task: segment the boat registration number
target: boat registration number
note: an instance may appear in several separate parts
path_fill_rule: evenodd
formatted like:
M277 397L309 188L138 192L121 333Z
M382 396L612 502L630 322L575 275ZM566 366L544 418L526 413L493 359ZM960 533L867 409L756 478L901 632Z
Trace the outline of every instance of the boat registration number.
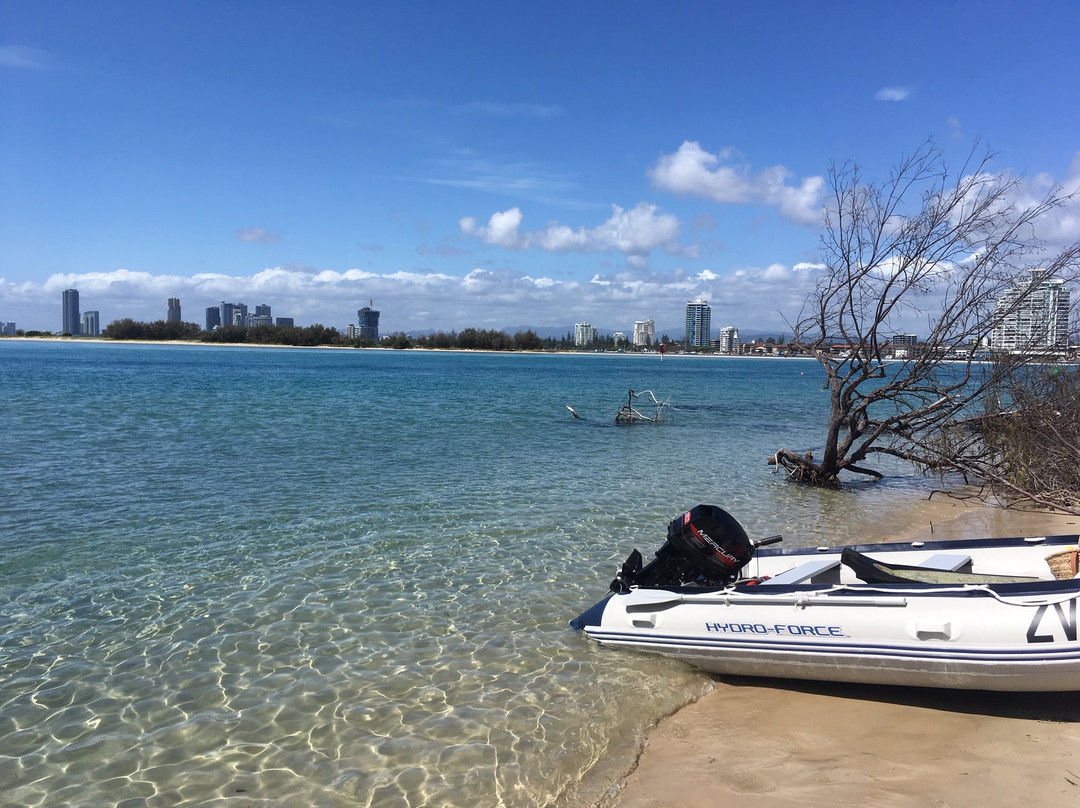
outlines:
M1049 627L1042 625L1045 616L1051 608L1051 604L1045 604L1038 607L1027 630L1026 637L1028 643L1035 643L1054 642L1058 637L1055 631L1054 621L1050 621ZM1056 614L1058 623L1064 633L1065 641L1076 641L1078 637L1077 626L1077 600L1073 599L1068 602L1068 613L1063 603L1052 604L1053 610Z
M824 625L787 624L735 623L715 623L705 622L706 632L714 632L730 634L743 634L785 636L812 636L845 637L842 626Z

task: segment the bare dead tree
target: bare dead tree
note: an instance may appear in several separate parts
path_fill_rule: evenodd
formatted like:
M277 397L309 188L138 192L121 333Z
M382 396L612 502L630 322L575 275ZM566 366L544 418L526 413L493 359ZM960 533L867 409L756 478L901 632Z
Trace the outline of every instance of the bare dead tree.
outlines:
M991 172L992 154L978 145L957 173L948 171L939 148L929 141L897 165L888 179L880 183L865 182L857 165L850 163L832 167L821 247L824 268L793 327L792 348L815 357L824 370L832 408L819 458L782 448L770 461L804 482L834 486L844 471L877 477L882 474L865 463L875 455L890 455L915 462L928 470L988 471L986 443L972 426L975 418L1005 411L995 397L1022 368L1046 358L1033 349L998 354L992 363L979 362L974 348L987 345L995 324L1020 306L1026 294L1050 276L1070 281L1077 275L1080 241L1051 253L1036 235L1037 225L1071 198L1056 188L1034 203L1019 205L1020 178ZM886 356L882 349L914 314L926 317L927 335L919 349L902 358ZM1021 289L1004 309L999 302L1019 284Z

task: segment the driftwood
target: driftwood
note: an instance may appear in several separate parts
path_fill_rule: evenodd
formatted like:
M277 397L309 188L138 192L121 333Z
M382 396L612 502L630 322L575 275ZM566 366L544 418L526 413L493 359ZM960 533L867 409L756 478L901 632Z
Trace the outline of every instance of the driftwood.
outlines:
M835 475L827 475L821 466L815 462L811 451L800 454L787 449L780 449L772 457L768 458L768 464L776 467L777 472L781 466L788 471L788 479L809 484L834 487L840 484ZM883 476L881 472L849 464L844 467L851 471L879 478Z
M648 390L639 392L629 389L627 403L620 408L616 414L615 419L616 424L625 425L642 422L658 423L665 419L667 412L670 408L667 402L658 400L652 391ZM646 397L651 401L650 413L646 414L635 408L635 398Z

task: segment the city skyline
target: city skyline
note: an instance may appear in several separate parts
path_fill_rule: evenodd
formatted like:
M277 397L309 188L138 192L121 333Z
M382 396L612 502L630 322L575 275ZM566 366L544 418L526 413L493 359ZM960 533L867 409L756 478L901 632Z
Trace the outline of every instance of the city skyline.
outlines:
M718 324L778 332L797 313L821 270L819 241L829 168L853 159L868 179L886 178L895 163L931 137L955 171L980 143L998 152L994 170L1022 177L1015 203L1026 206L1052 186L1080 189L1080 107L1075 98L1080 56L1072 41L1080 6L1056 0L1027 8L1001 2L834 6L787 2L742 5L675 3L664 8L602 2L575 7L572 22L546 8L429 4L420 15L393 4L329 2L318 16L245 2L183 9L151 5L135 13L121 0L55 8L1 0L6 24L0 48L0 171L0 319L27 329L55 330L55 296L77 287L104 313L156 321L162 298L207 301L271 299L300 324L347 324L370 297L378 300L384 333L461 327L560 326L585 320L622 331L645 316L676 329L685 300L708 299ZM1080 209L1074 200L1056 211L1038 234L1051 248L1080 237ZM292 48L264 47L287 38Z
M1001 350L1019 352L1031 349L1068 351L1069 345L1069 319L1071 292L1063 280L1049 275L1045 270L1031 270L1031 276L1039 280L1033 288L1029 282L1018 282L998 299L996 320L989 344ZM724 353L732 353L742 342L737 325L725 325L713 330L711 326L711 308L706 301L699 298L686 303L683 345L688 349L715 348ZM269 326L295 326L293 317L271 317L272 307L267 303L256 305L254 314L250 315L248 304L224 302L205 309L205 331L211 331L225 324L242 327ZM79 289L65 289L61 297L62 332L78 336L101 336L100 315L96 310L81 312ZM370 305L357 310L357 321L344 327L328 326L349 338L362 337L374 345L382 336L379 331L380 312ZM632 338L618 330L604 329L613 340L639 347L646 347L672 340L667 333L657 341L654 320L635 321ZM602 337L601 332L588 322L579 322L566 332L576 346L588 346ZM168 298L166 322L182 322L180 298ZM896 333L888 338L888 343L911 347L918 344L919 335ZM0 334L15 335L21 331L13 322L0 323Z
M254 306L254 314L249 314L249 304L224 301L219 305L206 307L203 328L208 331L225 324L245 327L259 325L294 326L294 317L271 317L272 306L264 303ZM61 315L63 323L58 333L70 333L74 335L100 335L100 314L97 310L80 313L80 294L78 289L66 289L61 296ZM353 329L357 334L375 342L380 338L379 321L381 312L370 305L356 310L357 321L343 326L331 323L321 324L343 332ZM652 344L655 340L655 320L650 319L634 322L634 344ZM154 318L144 322L195 322L182 318L182 301L171 296L167 301L166 317ZM566 333L574 333L577 341L579 325L584 325L591 329L591 340L596 339L599 332L620 335L627 341L632 342L619 328L604 328L599 330L585 322L565 328ZM709 322L709 307L706 301L698 300L686 302L687 322L692 307L699 312L697 323L704 323L707 330ZM85 323L88 314L95 326L89 332L82 325L77 331L71 323ZM112 318L109 322L132 318L122 315ZM450 330L456 331L476 326L463 325ZM700 314L702 306L706 310L703 321ZM416 329L418 333L438 329ZM562 325L544 329L563 329ZM510 330L509 325L500 330ZM533 327L526 324L518 327ZM637 341L640 334L642 341Z

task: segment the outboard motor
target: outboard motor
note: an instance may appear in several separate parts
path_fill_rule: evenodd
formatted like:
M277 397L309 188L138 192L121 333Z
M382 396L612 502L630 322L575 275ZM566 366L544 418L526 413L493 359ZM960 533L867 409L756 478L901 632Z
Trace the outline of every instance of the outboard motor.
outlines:
M642 566L642 555L634 549L609 587L613 592L625 592L632 586L681 586L686 585L719 586L735 580L743 566L752 558L755 547L737 520L718 506L701 504L669 522L667 540L649 564Z

